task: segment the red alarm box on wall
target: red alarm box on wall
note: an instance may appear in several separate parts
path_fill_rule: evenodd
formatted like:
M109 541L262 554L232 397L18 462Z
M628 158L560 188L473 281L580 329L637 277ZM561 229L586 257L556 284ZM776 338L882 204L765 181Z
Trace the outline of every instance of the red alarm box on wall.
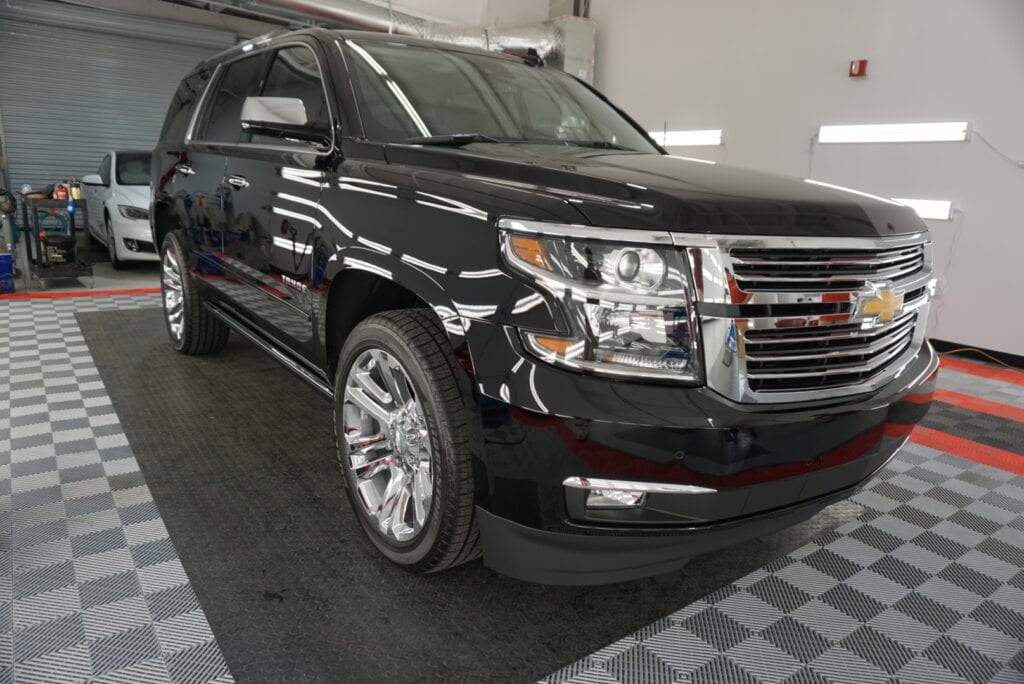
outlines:
M864 59L860 60L854 60L850 62L849 75L852 78L858 78L866 76L868 60Z

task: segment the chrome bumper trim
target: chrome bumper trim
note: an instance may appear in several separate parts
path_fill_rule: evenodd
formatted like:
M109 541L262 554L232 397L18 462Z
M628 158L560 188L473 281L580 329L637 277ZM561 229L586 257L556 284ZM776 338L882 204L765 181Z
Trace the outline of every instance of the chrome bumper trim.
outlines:
M687 495L717 493L716 489L692 485L668 483L656 483L601 479L576 476L566 477L562 486L585 490L600 490L625 491L665 494L689 494Z

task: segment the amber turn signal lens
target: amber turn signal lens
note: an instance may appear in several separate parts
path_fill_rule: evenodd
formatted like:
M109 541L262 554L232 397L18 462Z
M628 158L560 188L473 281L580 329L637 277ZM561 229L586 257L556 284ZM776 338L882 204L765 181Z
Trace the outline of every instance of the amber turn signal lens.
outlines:
M546 349L552 351L561 355L565 355L571 343L571 340L553 338L539 337L540 336L534 338L535 342Z
M526 263L547 270L552 270L546 258L545 249L540 239L531 237L517 236L513 236L511 240L512 249L517 257Z

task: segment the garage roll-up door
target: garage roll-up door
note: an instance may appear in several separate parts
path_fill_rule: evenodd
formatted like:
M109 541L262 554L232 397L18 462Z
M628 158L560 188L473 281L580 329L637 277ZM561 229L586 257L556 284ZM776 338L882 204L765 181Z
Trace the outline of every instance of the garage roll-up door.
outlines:
M168 104L179 82L198 62L235 43L234 34L203 27L130 16L56 3L20 0L9 8L0 2L0 111L9 180L16 189L23 181L38 186L95 172L104 154L111 149L152 149L157 139Z

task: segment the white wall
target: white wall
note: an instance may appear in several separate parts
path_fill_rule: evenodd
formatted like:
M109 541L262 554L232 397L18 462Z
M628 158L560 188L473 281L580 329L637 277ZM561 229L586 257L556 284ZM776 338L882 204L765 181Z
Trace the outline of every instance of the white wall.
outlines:
M958 213L953 221L931 221L941 292L931 320L933 337L1024 355L1024 221L1024 170L1012 160L1024 160L1024 3L1020 0L685 0L592 0L591 17L598 23L596 85L650 129L722 128L725 144L719 148L681 148L678 153L823 180L887 196L952 200ZM965 120L1012 159L1003 159L975 135L966 143L810 145L821 124ZM850 59L869 59L868 77L856 81L846 75Z
M448 22L459 25L478 25L482 23L488 0L399 0L392 5L395 10L436 21ZM375 4L387 6L386 0L369 0Z
M498 26L513 27L547 21L549 12L549 0L488 0L483 24L490 26Z
M549 0L399 0L392 5L397 10L429 19L470 26L503 26L510 27L543 21L548 18ZM385 0L370 0L376 4L386 5Z

